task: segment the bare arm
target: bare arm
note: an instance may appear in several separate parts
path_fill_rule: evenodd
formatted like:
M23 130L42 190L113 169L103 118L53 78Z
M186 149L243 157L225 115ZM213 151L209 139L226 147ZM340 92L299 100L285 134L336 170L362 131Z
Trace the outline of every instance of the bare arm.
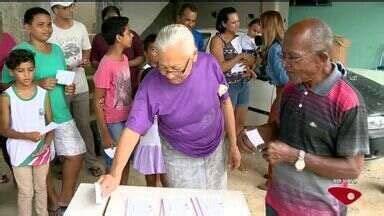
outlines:
M228 97L227 99L222 102L222 106L224 117L226 133L228 139L230 144L229 151L229 162L232 169L237 169L240 165L241 157L236 141L236 137L235 120L233 107L230 98Z
M216 36L212 38L212 40L210 44L210 52L218 61L223 72L230 71L233 66L238 63L243 59L243 55L241 54L239 54L234 58L225 62L224 57L223 51L224 45L221 39L217 36Z
M121 175L124 168L127 162L139 140L140 136L141 135L128 128L125 128L122 133L119 141L111 170L110 174L115 177L119 177L118 178L120 182Z
M231 101L228 96L228 98L222 102L222 107L224 116L225 126L227 136L230 143L230 145L236 145L236 139L235 120L233 107Z
M45 104L45 117L46 121L48 124L52 122L52 114L50 102L48 94L46 95ZM53 139L54 133L55 132L51 131L47 133L45 137L45 143L47 144L51 144Z
M40 138L40 132L18 132L10 128L10 102L8 96L4 95L1 95L1 112L0 110L1 116L1 134L6 137L14 139L19 139L30 140L34 142L37 142Z
M354 156L346 157L338 157L340 158L325 156L318 156L310 153L306 153L304 158L306 164L305 168L315 173L320 176L331 178L352 179L357 178L362 170L364 163L364 156L360 154ZM288 145L282 142L277 140L277 141L268 143L263 151L264 156L272 165L277 163L284 162L292 165L296 162L298 158L299 150Z
M132 67L138 66L142 64L144 60L144 56L139 56L131 60L129 60L129 66Z
M97 122L100 129L103 143L106 147L112 147L114 142L110 134L104 117L104 113L103 106L105 102L104 100L105 96L105 89L95 87L94 96L94 105L96 117Z
M140 135L128 128L125 128L121 134L120 138L114 158L113 163L110 174L104 175L100 177L99 181L102 191L102 196L106 196L118 187L121 178L122 172L129 158L138 142Z
M331 178L354 179L358 177L361 172L363 168L364 162L364 156L360 154L354 156L342 158L334 158L314 155L310 154L306 154L305 160L307 169L308 169L319 175ZM332 172L329 171L332 170Z

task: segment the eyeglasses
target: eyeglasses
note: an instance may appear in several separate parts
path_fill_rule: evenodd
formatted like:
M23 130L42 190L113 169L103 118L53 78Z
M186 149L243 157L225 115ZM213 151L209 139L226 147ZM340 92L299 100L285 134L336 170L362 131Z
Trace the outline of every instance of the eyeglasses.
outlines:
M160 64L158 67L161 72L165 74L171 73L176 74L183 74L185 73L191 59L192 58L188 58L186 64L185 62L185 66L181 69L173 68L171 66L171 70L167 69L167 67L164 67L166 66Z

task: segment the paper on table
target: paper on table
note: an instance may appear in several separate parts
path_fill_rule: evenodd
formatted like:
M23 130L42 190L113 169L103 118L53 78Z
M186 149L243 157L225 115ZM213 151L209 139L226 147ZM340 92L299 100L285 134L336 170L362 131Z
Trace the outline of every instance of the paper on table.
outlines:
M105 152L108 156L109 157L112 159L112 157L113 159L115 154L116 148L117 147L111 147L113 148L108 148L104 149Z
M265 143L264 142L264 141L257 129L253 129L253 130L246 131L246 134L249 139L254 146L257 147L261 144Z
M163 201L164 210L163 215L170 216L181 216L179 215L186 216L197 216L195 215L201 216L198 213L197 207L193 205L193 204L190 197L178 197L176 198L164 198Z
M212 196L214 197L203 197L205 198L199 197L194 197L193 199L197 205L197 207L199 210L199 215L204 216L209 216L224 215L224 202L221 197L217 196Z
M54 122L52 122L50 123L43 128L40 133L43 135L55 129L60 125Z
M149 216L155 216L161 215L160 212L160 200L156 200L151 198L141 198L138 197L134 198L129 198L126 200L125 211L125 215L128 216L140 216L144 215Z
M71 71L63 70L58 70L57 74L56 75L57 83L60 84L65 85L69 85L73 83L75 76L75 72Z
M102 193L100 184L97 182L94 183L95 189L95 201L97 205L102 204L107 201L108 197L104 197L103 199L102 194Z

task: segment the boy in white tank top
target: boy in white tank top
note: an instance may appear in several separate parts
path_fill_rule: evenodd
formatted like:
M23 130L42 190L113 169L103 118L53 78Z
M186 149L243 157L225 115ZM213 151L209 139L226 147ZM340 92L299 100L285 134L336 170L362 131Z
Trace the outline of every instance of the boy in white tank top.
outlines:
M51 108L46 90L36 85L33 81L35 66L34 55L30 51L22 49L16 49L11 52L6 61L6 65L10 70L15 81L9 88L5 90L1 97L1 132L3 136L8 137L7 143L7 147L13 168L14 174L18 189L18 215L32 215L32 204L33 196L35 199L35 208L37 215L48 215L47 208L47 190L46 181L51 155L51 145L53 137L53 132L49 132L45 135L41 133L47 124L52 121Z

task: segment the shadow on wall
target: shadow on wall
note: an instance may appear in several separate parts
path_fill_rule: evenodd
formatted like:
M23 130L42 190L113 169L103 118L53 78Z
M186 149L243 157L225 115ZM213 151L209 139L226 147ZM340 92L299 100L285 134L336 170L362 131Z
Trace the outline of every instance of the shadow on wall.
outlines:
M143 39L150 34L159 32L161 28L165 26L170 24L175 23L177 11L178 6L177 1L170 1L161 11L151 24L146 28L140 36L142 40Z

